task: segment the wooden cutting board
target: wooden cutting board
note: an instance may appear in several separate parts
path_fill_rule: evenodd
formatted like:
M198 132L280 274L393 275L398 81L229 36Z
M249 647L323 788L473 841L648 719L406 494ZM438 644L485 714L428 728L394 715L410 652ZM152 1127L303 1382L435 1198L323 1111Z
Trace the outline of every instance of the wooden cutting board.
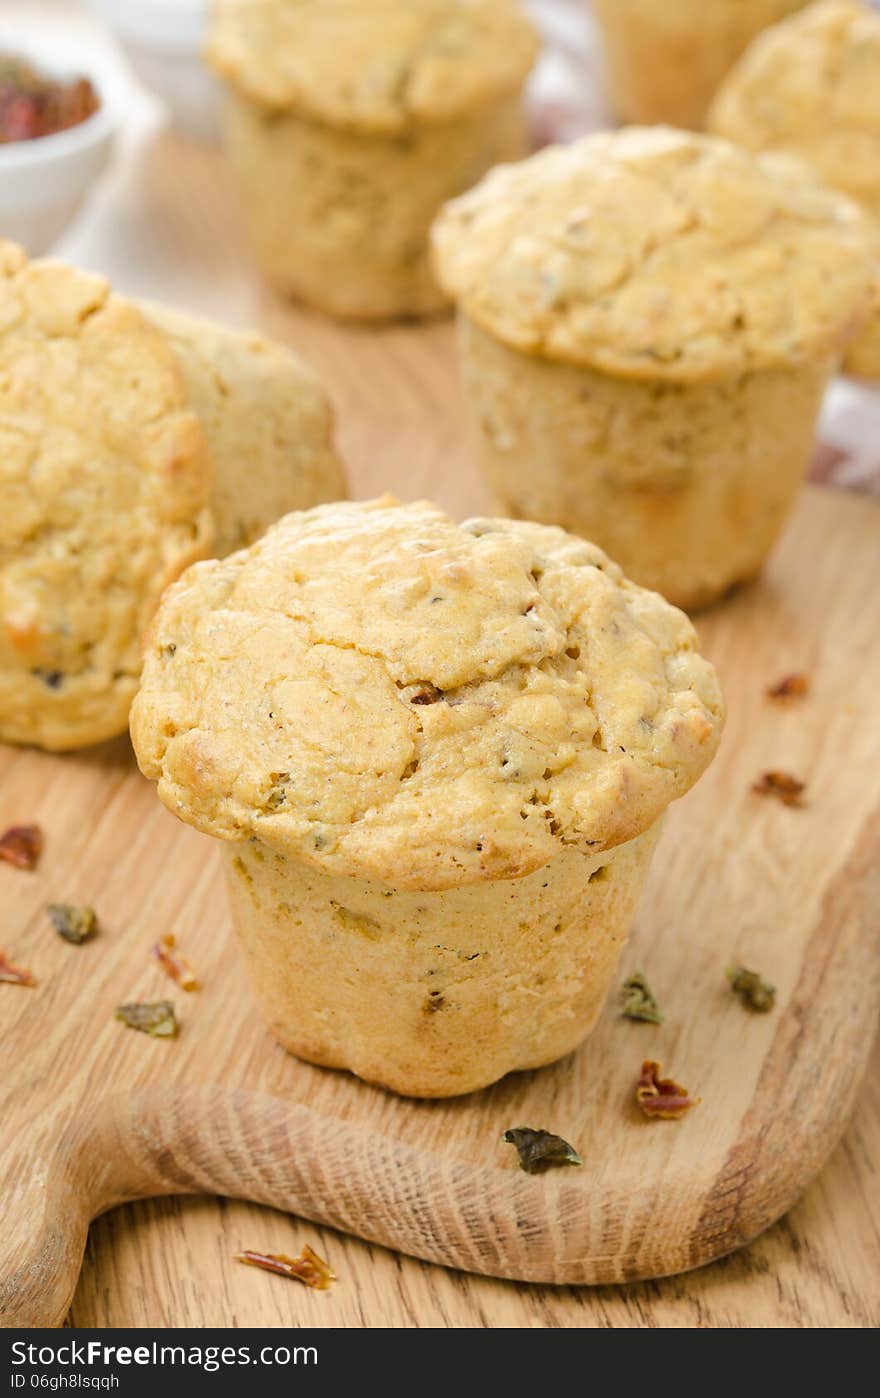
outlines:
M343 1075L302 1065L273 1044L253 1008L234 950L216 848L166 813L137 771L126 739L68 758L0 747L0 825L36 820L46 829L46 852L34 874L0 865L0 946L38 976L35 990L0 985L0 1195L4 1206L0 1306L2 1324L59 1324L67 1311L92 1216L124 1200L156 1194L212 1192L268 1203L430 1260L503 1277L555 1282L607 1282L668 1273L699 1265L745 1243L790 1206L842 1133L871 1044L880 996L880 828L878 804L880 655L876 643L880 569L880 510L866 501L808 490L762 582L699 620L704 647L719 667L731 710L722 750L707 777L670 814L620 975L644 968L667 1014L661 1028L623 1021L611 1002L590 1041L571 1059L452 1103L401 1101ZM300 347L332 388L353 494L430 495L459 516L487 506L464 436L449 325L357 332L257 299L215 162L158 143L119 196L131 238L93 235L84 261L118 271L124 289L176 299L231 320L248 320ZM532 1179L520 1172L499 1134L520 1123L555 1130L580 1146L585 1166ZM647 1122L634 1109L633 1086L643 1057L657 1058L703 1101L680 1122ZM153 1041L113 1021L116 1004L171 994L184 1027L175 1042ZM748 1015L726 988L725 969L734 960L756 966L778 987L777 1009L769 1016ZM72 948L51 932L44 910L51 900L93 903L104 928L94 943ZM200 973L204 989L187 996L162 977L148 950L168 930ZM785 768L808 782L805 808L789 809L750 793L751 782L767 768ZM810 697L785 708L766 700L765 685L794 669L811 675Z
M672 808L621 971L644 968L667 1015L662 1027L625 1022L612 1001L588 1044L560 1064L453 1102L413 1102L294 1060L273 1043L254 1010L237 961L215 846L168 815L137 771L126 739L69 758L0 748L0 825L35 820L46 829L46 850L34 874L0 866L3 947L38 977L36 989L0 985L4 1143L0 1174L5 1211L0 1310L5 1325L58 1324L70 1303L91 1217L125 1200L161 1193L213 1192L268 1203L427 1259L497 1276L549 1282L605 1282L660 1275L697 1266L750 1240L790 1206L840 1138L864 1068L880 1004L878 766L880 511L868 502L807 490L763 581L699 621L704 648L719 667L731 712L719 758L691 796ZM376 341L302 318L296 329L319 361L326 335L348 349L341 387L355 494L388 485L409 498L427 490L458 512L482 506L455 410L448 327L390 332ZM522 1124L554 1130L579 1145L585 1167L528 1178L499 1139L504 1128ZM634 1107L634 1081L643 1057L657 1058L703 1101L681 1122L646 1121ZM153 1041L114 1022L116 1004L170 994L183 1024L178 1041ZM777 1008L766 1017L747 1013L726 987L724 970L733 960L757 967L778 987ZM98 909L103 933L79 949L52 933L44 911L49 901L89 902ZM148 950L165 931L173 931L204 984L188 996L162 977ZM806 806L795 810L751 793L751 783L767 768L786 768L807 782ZM810 696L783 706L766 699L765 685L795 669L811 676ZM407 412L406 384L422 384L420 411ZM401 408L389 417L386 391Z

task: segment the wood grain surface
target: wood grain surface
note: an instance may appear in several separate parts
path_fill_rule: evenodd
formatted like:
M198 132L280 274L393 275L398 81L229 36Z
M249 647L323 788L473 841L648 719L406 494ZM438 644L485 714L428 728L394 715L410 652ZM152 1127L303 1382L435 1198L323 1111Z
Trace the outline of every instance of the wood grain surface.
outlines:
M38 977L35 989L4 986L0 1012L16 1068L0 1089L0 1105L11 1143L0 1167L7 1210L0 1310L7 1324L59 1323L71 1298L90 1218L118 1203L150 1194L211 1192L268 1203L426 1258L493 1275L554 1282L609 1282L686 1270L749 1241L793 1203L843 1131L867 1057L880 998L876 911L880 903L880 834L874 785L863 778L880 764L880 733L874 711L880 659L871 653L880 510L813 489L806 494L764 580L703 619L703 645L719 667L730 706L730 722L716 763L694 792L670 811L622 969L646 968L667 1014L662 1027L625 1023L611 1002L586 1046L551 1069L512 1076L484 1092L447 1102L410 1102L287 1056L261 1027L237 963L216 846L166 813L137 771L125 739L67 758L8 748L0 750L0 823L35 819L46 831L47 849L33 874L0 866L7 951ZM199 970L203 989L174 995L184 1028L176 1042L147 1040L114 1022L114 1005L169 993L149 948L169 929ZM556 1129L582 1149L586 1167L537 1178L523 1176L498 1138L513 1123ZM704 1100L681 1123L645 1122L633 1105L633 1087L643 1055L664 1061ZM757 966L779 987L775 1012L750 1016L730 993L723 974L731 960ZM79 949L54 936L44 910L52 900L95 905L103 934ZM762 770L782 765L807 780L807 805L795 810L753 794L750 784ZM791 669L812 675L809 698L776 706L763 693L767 681Z
M695 1242L690 1264L738 1212L768 1222L779 1177L807 1179L842 1123L870 1037L876 973L857 904L875 867L877 734L871 647L878 581L878 522L870 506L817 494L808 497L765 582L700 625L734 702L729 734L713 771L670 822L625 967L644 963L670 1016L661 1030L621 1023L608 1011L579 1076L570 1066L504 1083L479 1104L409 1106L419 1140L509 1174L514 1167L494 1141L524 1103L539 1102L553 1117L539 1123L573 1135L607 1174L617 1164L650 1181L673 1226ZM400 1109L393 1100L344 1078L298 1065L273 1046L242 995L212 845L161 812L122 741L68 761L5 749L0 756L0 820L39 818L50 841L35 875L0 869L6 950L33 966L41 983L35 991L0 987L7 1156L22 1200L46 1183L36 1121L46 1109L89 1122L108 1090L222 1081L304 1101L356 1120L365 1101L382 1130ZM506 1284L425 1265L249 1203L177 1198L126 1205L96 1223L69 1318L72 1324L567 1325L869 1325L878 1322L880 1112L876 1071L867 1080L853 1124L827 1167L788 1217L744 1252L684 1278L595 1289ZM254 323L303 349L333 392L355 495L392 487L408 499L427 493L458 513L485 505L464 440L449 326L353 332L282 307L263 292L250 270L220 157L150 131L147 123L127 145L99 204L64 250L67 256L110 273L121 289L166 298L236 323ZM204 991L178 1000L185 1028L176 1044L150 1042L111 1023L115 1003L168 990L147 957L151 940L170 928L204 977ZM699 1112L681 1124L644 1124L627 1112L627 1097L643 1051L655 1054L705 1098ZM331 1259L341 1282L320 1295L233 1264L241 1246L288 1252L307 1240ZM765 1019L749 1018L723 989L723 970L731 955L753 960L781 987L780 1012ZM63 946L47 929L43 907L52 897L95 901L105 932L84 949ZM791 812L747 794L758 769L780 764L809 779L809 807ZM814 673L814 695L800 707L770 709L762 695L763 683L794 667ZM722 1167L670 1201L661 1187L707 1151ZM192 1162L161 1162L168 1184L185 1189ZM608 1117L584 1117L584 1082ZM625 1150L610 1151L607 1123L626 1132ZM19 1229L23 1213L6 1189L5 1217ZM575 1186L546 1180L553 1198Z

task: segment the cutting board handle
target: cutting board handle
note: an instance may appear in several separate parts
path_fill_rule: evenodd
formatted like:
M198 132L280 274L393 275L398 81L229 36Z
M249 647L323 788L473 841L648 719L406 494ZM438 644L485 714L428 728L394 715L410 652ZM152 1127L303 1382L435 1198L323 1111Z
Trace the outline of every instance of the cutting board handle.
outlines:
M90 1221L103 1212L126 1201L171 1194L216 1194L261 1203L379 1241L390 1236L403 1250L444 1263L455 1261L446 1238L427 1221L420 1200L398 1186L416 1166L416 1151L375 1131L353 1132L351 1124L310 1110L292 1101L217 1087L181 1089L167 1087L107 1098L84 1117L67 1110L40 1124L17 1161L5 1228L3 1269L0 1278L0 1325L7 1328L52 1327L64 1322L82 1265ZM478 1200L486 1191L480 1173L466 1165L455 1165L452 1185L448 1165L441 1157L418 1156L427 1188L436 1198L449 1198L451 1189ZM353 1151L373 1182L368 1197L351 1186ZM484 1270L485 1261L474 1247L473 1269ZM515 1191L535 1183L523 1176Z
M107 1209L131 1200L172 1194L209 1193L242 1197L288 1209L310 1202L286 1187L283 1167L268 1166L265 1176L260 1172L261 1144L280 1162L294 1154L297 1119L308 1120L310 1114L295 1104L214 1088L179 1090L166 1088L104 1099L86 1118L66 1111L41 1122L15 1166L11 1198L7 1198L3 1273L0 1277L0 1324L5 1328L58 1326L67 1314L82 1264L90 1222Z
M158 1109L165 1093L106 1098L86 1119L68 1112L55 1113L39 1122L24 1154L14 1162L12 1198L7 1198L3 1273L0 1283L0 1324L5 1328L55 1327L63 1322L77 1283L91 1220L105 1210L123 1201L176 1191L185 1192L185 1185L172 1182L161 1145L170 1126L171 1162L173 1158L175 1115Z

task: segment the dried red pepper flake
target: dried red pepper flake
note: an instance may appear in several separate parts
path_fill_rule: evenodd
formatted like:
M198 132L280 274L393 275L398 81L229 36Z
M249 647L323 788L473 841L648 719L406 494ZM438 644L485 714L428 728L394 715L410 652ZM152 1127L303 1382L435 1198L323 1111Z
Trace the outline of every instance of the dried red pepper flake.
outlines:
M190 963L175 951L176 940L173 934L166 934L151 949L151 954L168 976L178 984L184 991L196 991L199 987L198 980Z
M766 696L771 699L786 701L790 699L803 697L809 693L810 684L808 676L802 673L791 673L783 676L777 681L766 688Z
M764 773L753 785L752 789L756 794L773 796L788 807L800 807L806 804L801 798L807 784L784 771L772 770Z
M270 1254L249 1250L242 1251L235 1256L236 1261L292 1279L297 1280L314 1289L325 1290L338 1278L327 1263L309 1246L305 1244L299 1256L293 1257L283 1254Z
M643 1113L650 1118L677 1119L699 1103L700 1099L691 1097L686 1089L671 1079L661 1077L661 1063L645 1059L636 1088L636 1100Z
M32 987L36 985L36 980L32 972L28 969L17 967L8 960L4 952L0 951L0 982Z
M6 862L20 869L33 870L37 864L44 845L42 828L35 824L11 826L0 838L0 862Z

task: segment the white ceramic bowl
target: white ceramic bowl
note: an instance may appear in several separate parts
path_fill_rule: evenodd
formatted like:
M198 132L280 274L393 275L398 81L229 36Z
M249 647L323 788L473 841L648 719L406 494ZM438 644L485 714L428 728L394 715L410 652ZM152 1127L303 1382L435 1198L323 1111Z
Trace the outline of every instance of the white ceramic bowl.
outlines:
M88 55L71 52L65 45L35 39L0 24L0 51L22 56L41 72L64 80L86 75L92 82L102 102L97 112L79 125L53 135L0 145L0 236L22 244L31 256L43 254L55 243L90 194L109 159L121 111L121 95L117 78L111 71L89 61Z
M147 88L163 100L176 126L187 134L203 141L216 141L219 135L221 99L220 87L200 57L209 13L209 0L90 0L91 8L104 19L121 44L134 71Z

